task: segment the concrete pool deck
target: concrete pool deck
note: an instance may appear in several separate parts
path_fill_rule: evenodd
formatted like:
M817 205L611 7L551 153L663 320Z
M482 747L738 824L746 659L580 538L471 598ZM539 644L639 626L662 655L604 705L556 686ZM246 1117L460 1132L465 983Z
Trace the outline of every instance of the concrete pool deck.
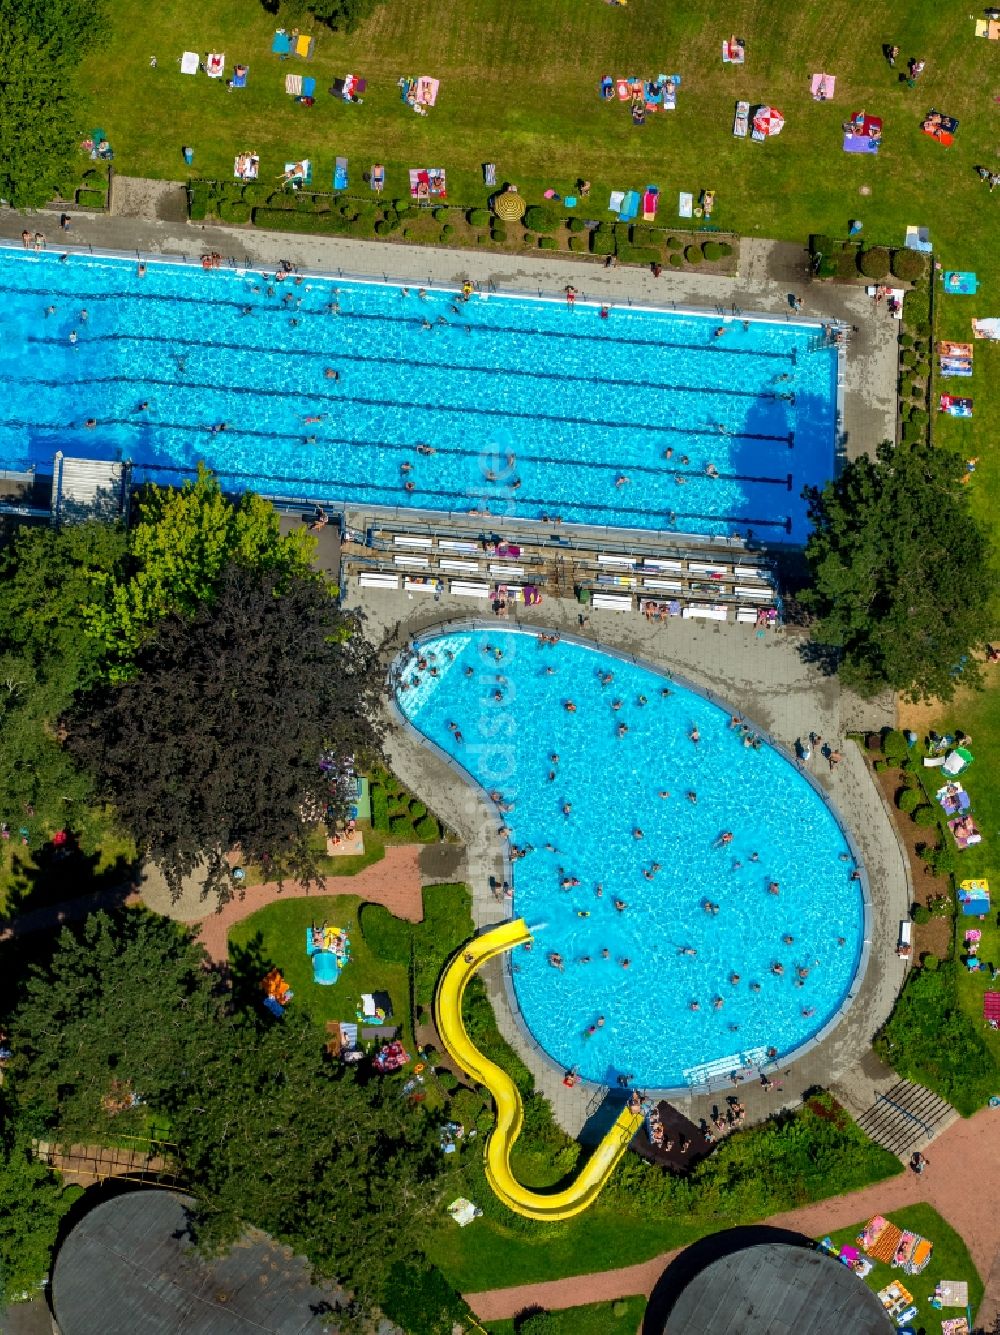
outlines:
M912 896L907 863L877 787L858 748L844 741L845 717L855 726L858 704L800 653L804 638L786 630L757 639L753 627L679 620L653 624L634 614L591 611L583 635L604 646L682 676L744 712L751 721L788 747L813 730L842 750L845 759L832 774L820 756L810 766L861 853L871 887L872 923L870 961L854 1002L836 1029L792 1064L782 1063L774 1078L784 1089L765 1092L757 1082L737 1087L749 1121L761 1120L783 1106L797 1104L804 1090L816 1085L833 1088L856 1114L862 1112L881 1073L870 1052L871 1039L891 1011L907 967L895 954L899 919L907 916ZM392 769L454 828L466 845L475 921L481 927L500 921L508 912L491 891L491 882L505 879L497 817L489 801L410 731L394 723L386 742ZM594 1088L566 1089L561 1072L534 1044L514 1016L499 966L484 974L502 1032L531 1069L538 1089L547 1096L561 1125L573 1136L593 1137L602 1129ZM366 613L368 633L387 655L415 636L470 615L466 600L445 597L433 607L397 591L359 589L353 580L345 595L345 604ZM570 600L547 599L540 609L523 609L507 624L578 633L580 605ZM709 1095L670 1096L670 1101L696 1122L737 1086ZM866 727L892 722L874 711L865 720Z
M217 252L246 266L272 268L283 258L309 271L433 286L457 287L466 279L510 293L559 295L569 283L578 289L578 299L612 304L633 302L665 307L688 306L731 314L736 311L793 317L790 296L800 296L803 306L796 318L846 323L850 331L845 376L841 446L849 459L872 449L879 440L896 438L897 321L865 295L863 286L809 281L806 250L801 246L758 238L741 239L739 273L731 276L665 270L657 280L648 269L622 266L606 270L602 263L533 253L524 255L445 249L344 238L308 237L203 223L191 224L164 217L155 192L135 189L136 212L127 216L74 213L69 233L59 232L59 210L22 214L10 209L0 210L0 238L19 242L23 228L44 231L50 251L106 251L149 258L184 258L199 266L202 252ZM116 181L117 192L129 178Z

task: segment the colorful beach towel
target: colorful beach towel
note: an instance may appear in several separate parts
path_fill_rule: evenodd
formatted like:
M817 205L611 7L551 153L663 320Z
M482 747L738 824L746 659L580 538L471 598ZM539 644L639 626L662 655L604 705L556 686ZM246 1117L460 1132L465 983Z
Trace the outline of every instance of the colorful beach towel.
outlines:
M679 200L678 211L681 218L693 218L693 193L683 191L679 193Z
M975 338L996 341L1000 341L1000 318L996 317L972 319L972 329Z
M947 394L941 394L939 398L939 411L953 417L970 418L973 414L973 399L964 397L957 397Z
M836 77L825 73L818 73L812 75L811 84L811 92L814 101L827 101L832 99L835 93Z
M943 289L945 293L961 295L971 295L976 293L978 286L977 276L975 272L967 271L945 271L943 278Z

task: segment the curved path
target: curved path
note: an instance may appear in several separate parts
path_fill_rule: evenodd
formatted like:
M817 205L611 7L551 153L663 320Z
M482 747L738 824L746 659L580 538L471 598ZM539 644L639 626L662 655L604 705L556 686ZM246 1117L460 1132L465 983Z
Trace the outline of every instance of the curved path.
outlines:
M510 1154L523 1125L523 1101L511 1077L481 1053L470 1039L462 1019L462 1003L467 984L484 963L532 939L523 918L496 927L464 944L446 967L439 980L434 1001L435 1021L440 1039L453 1059L492 1095L496 1111L496 1125L486 1145L486 1176L492 1190L509 1209L528 1218L545 1221L566 1220L592 1205L642 1123L642 1115L624 1108L569 1187L557 1192L537 1193L519 1183L510 1169Z
M765 1222L816 1237L879 1214L924 1202L934 1207L962 1237L985 1284L1000 1244L996 1202L1000 1197L1000 1110L985 1108L970 1119L955 1122L930 1146L928 1167L920 1178L910 1172L852 1193L771 1217ZM527 1307L565 1308L639 1294L648 1296L668 1263L678 1254L677 1249L633 1266L539 1283L463 1295L480 1320L509 1319Z

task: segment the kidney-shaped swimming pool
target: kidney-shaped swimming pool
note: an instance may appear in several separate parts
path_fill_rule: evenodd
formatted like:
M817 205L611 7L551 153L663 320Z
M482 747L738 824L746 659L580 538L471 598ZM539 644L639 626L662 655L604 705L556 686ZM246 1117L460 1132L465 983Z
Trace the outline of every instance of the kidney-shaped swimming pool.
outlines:
M865 922L860 874L836 816L810 782L747 724L675 680L588 646L494 628L426 638L396 666L396 700L411 725L455 760L491 795L514 855L514 911L533 927L534 943L517 951L512 967L517 1000L529 1031L554 1061L594 1082L673 1089L786 1055L819 1033L843 1006L858 970Z

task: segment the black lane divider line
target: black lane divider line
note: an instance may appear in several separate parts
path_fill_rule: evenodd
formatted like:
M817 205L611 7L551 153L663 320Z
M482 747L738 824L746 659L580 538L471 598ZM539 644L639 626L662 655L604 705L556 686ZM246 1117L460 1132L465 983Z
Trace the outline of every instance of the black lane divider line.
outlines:
M607 513L643 516L653 515L674 522L680 519L788 529L791 522L790 518L766 519L670 510L651 511L647 508L617 507L595 503L584 506L569 502L569 509L590 513L596 511ZM322 487L348 493L371 492L392 497L391 504L399 505L398 488L367 481L359 487L358 481L336 478L306 478L276 474L262 474L228 471L221 469L214 470L221 477L241 480L254 479L317 488ZM486 504L497 498L473 493L458 493L427 488L404 494L416 508L421 508L418 501L428 497L449 501L461 500L470 503L471 508L442 507L450 513L474 514L485 519L504 519L504 514L484 513L475 504L478 500ZM533 506L543 509L551 517L554 511L558 516L566 503L525 497L517 500L518 511ZM138 465L145 472L175 473L179 471L194 473L193 466L179 470L163 464ZM533 518L530 514L521 513L518 517ZM652 525L642 524L635 527L648 528Z
M246 355L308 358L312 360L382 366L387 363L428 371L445 370L490 375L534 376L541 379L611 385L634 389L651 389L664 392L727 396L790 402L794 406L796 394L789 392L706 386L676 385L672 383L622 380L607 378L521 371L516 369L484 367L385 357L367 357L351 353L338 354L336 350L290 349L243 344L174 339L170 341L170 348L178 346L212 352L233 352ZM154 336L138 334L106 334L88 338L88 346L100 343L146 343L162 346L165 340ZM66 339L62 337L29 336L26 342L50 345L66 345ZM168 351L167 356L176 358L178 354Z
M308 430L312 423L304 423L305 433L269 432L227 425L224 433L227 439L239 438L301 445L317 449L343 446L366 449L380 447L406 456L415 452L412 444L322 435ZM497 471L509 471L512 481L518 465L530 463L569 471L583 469L621 473L623 465L593 460L564 460L554 456L536 455L518 455L510 469L497 459ZM219 434L203 424L193 426L130 417L126 418L101 418L97 427L133 427L140 431L144 428L183 433L187 435ZM646 474L651 477L681 476L691 480L706 477L703 469L669 465L655 467L639 462L625 464L630 472ZM791 490L792 474L775 477L720 473L717 480L786 485ZM66 424L25 423L15 419L0 421L0 427L58 432L67 430ZM458 447L435 448L435 454L462 459L483 459L483 451L462 449ZM501 479L491 481L483 475L482 485L501 489L509 485ZM81 426L68 428L76 430L87 429Z
M612 345L621 348L660 348L776 360L796 362L797 348L781 351L727 347L717 340L709 344L693 344L649 338L645 339L619 338L598 333L576 333L566 330L549 330L501 325L475 325L452 312L452 318L441 325L431 320L432 328L469 328L472 334L497 334L584 342L590 345ZM325 320L355 320L373 323L407 324L422 328L427 314L402 315L346 310L331 313L326 302L322 309L299 307L279 299L274 306L255 306L251 314L243 316L245 302L153 293L141 294L130 292L116 294L96 293L72 294L74 303L126 300L203 307L213 310L230 308L249 320L257 313L294 318L321 317ZM44 301L46 297L67 300L67 294L49 289L32 289L31 294ZM0 291L23 297L24 289L0 286ZM428 313L437 310L437 303L424 308ZM618 307L622 314L634 308ZM335 295L337 288L326 290Z

